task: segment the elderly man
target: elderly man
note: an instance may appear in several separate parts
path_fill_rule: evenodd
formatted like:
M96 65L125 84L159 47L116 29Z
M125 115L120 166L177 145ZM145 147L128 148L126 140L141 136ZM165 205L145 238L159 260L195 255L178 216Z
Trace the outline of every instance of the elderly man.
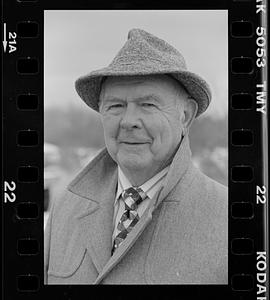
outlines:
M103 124L106 148L95 157L70 184L61 199L55 202L52 208L45 235L45 283L50 284L227 284L228 271L227 252L227 189L204 175L192 165L188 137L189 129L195 117L204 112L210 103L210 90L206 82L196 74L187 71L182 55L166 42L140 29L134 29L129 32L128 40L108 67L91 73L77 80L76 89L81 98L93 109L99 111Z

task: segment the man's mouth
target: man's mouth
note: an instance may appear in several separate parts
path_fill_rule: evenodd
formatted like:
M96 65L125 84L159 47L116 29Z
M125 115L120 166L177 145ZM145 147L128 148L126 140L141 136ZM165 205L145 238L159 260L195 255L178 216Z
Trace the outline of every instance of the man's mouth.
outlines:
M135 145L141 145L149 143L148 141L120 141L120 144Z
M146 144L146 142L119 142L121 143L131 145L137 145Z

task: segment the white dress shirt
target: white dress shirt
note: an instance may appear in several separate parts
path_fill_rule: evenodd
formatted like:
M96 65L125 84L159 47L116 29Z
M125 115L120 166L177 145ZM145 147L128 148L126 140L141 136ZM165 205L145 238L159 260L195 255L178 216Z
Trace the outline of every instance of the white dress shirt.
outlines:
M115 237L119 232L117 226L125 210L125 205L123 200L121 197L122 192L126 189L132 187L132 185L119 166L118 167L118 182L117 191L114 204L114 229L112 239L112 244ZM139 187L145 192L147 196L145 200L140 203L137 210L139 217L141 217L148 206L150 201L159 190L162 186L167 173L170 167L168 166L162 170L146 182Z

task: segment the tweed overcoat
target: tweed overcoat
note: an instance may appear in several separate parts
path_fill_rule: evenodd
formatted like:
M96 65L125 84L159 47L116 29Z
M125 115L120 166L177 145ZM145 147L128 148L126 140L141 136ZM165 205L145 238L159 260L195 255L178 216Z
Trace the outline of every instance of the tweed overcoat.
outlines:
M136 225L112 257L111 254L113 223L113 207L115 194L117 186L117 166L105 149L96 156L68 186L67 190L59 200L55 201L52 206L45 233L44 264L44 278L45 284L228 284L228 207L227 188L204 175L192 164L188 138L187 135L183 140L173 160L162 189L151 201L149 207Z

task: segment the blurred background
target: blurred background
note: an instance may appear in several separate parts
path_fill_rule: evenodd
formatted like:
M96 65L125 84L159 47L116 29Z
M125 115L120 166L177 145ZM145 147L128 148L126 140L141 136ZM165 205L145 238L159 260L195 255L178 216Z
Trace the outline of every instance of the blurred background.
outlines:
M132 11L123 10L119 11L50 11L44 12L44 34L45 38L44 61L45 72L44 101L45 112L44 137L45 180L44 185L45 226L51 202L57 197L78 171L90 161L104 146L103 131L99 115L86 106L76 93L74 83L77 78L93 70L107 66L126 41L128 32L131 28L141 28L164 39L180 51L185 58L189 70L199 74L210 84L213 96L211 105L207 111L195 121L190 131L190 139L194 162L206 175L227 186L228 176L227 169L228 155L228 72L227 11L218 10L190 11L186 10Z

